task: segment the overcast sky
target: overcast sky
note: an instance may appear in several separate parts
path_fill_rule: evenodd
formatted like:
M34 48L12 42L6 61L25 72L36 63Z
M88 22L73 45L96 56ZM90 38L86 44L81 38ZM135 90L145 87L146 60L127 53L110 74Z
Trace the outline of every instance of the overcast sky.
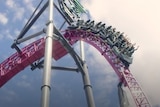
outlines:
M148 98L153 106L154 107L160 107L160 91L159 93L160 88L159 81L160 70L159 66L160 62L160 40L159 36L160 32L160 16L159 12L160 8L160 0L81 0L84 7L90 12L91 18L97 22L102 21L108 25L112 25L118 30L116 31L124 32L131 41L132 43L136 43L139 48L134 54L133 64L129 67L131 71L141 85ZM96 49L89 45L85 44L86 58L89 70L91 81L93 88L94 97L97 107L119 107L118 101L117 90L118 79L117 76L108 63L99 53ZM27 20L40 0L13 0L1 1L0 2L0 63L7 58L16 51L10 48L10 47L14 40L17 36ZM1 88L0 89L0 107L15 107L19 106L28 107L33 107L40 106L40 102L41 92L40 88L42 84L42 70L31 71L29 66L27 68L18 74ZM51 106L54 107L87 107L82 81L80 73L76 73L61 71L53 71L52 75ZM68 66L76 66L72 58L68 55L58 61L53 61L53 65ZM35 32L44 27L47 19L46 12L32 28L30 32L31 33ZM63 22L58 14L55 11L55 24L58 26L60 22ZM77 51L78 47L79 49L78 44L74 46ZM22 47L29 42L21 45ZM133 103L132 98L129 102ZM68 61L71 62L69 65Z
M98 0L86 0L88 1L84 1L85 7L87 7L89 10L93 19L103 21L114 26L120 31L125 32L126 36L127 34L129 39L130 38L131 42L136 43L136 44L141 47L135 52L134 57L133 63L130 68L132 72L135 76L142 86L148 97L153 105L160 105L159 101L160 97L160 91L159 93L160 88L159 81L160 70L159 66L160 62L160 47L159 49L160 43L160 13L159 15L160 5L159 7L160 1L158 0Z

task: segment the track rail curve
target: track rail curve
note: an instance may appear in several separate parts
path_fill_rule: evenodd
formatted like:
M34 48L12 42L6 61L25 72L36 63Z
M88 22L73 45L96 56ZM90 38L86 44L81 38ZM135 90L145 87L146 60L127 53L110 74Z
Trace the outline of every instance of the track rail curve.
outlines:
M102 54L112 67L118 76L121 81L128 87L132 95L137 106L138 107L151 107L147 98L142 90L140 86L134 77L131 73L129 69L125 67L124 63L119 59L113 51L111 47L105 42L104 43L103 39L93 33L92 32L80 29L76 29L72 30L69 29L65 31L63 35L68 41L71 45L72 45L78 41L78 40L82 40L88 43L93 46ZM21 71L31 64L35 61L41 59L44 55L44 49L45 39L43 38L40 39L32 43L21 49L21 53L19 53L17 52L8 58L0 64L0 87L1 87L14 76ZM53 58L56 60L60 59L62 57L67 54L67 52L60 42L54 40L54 48L52 53Z
M125 64L118 58L112 49L107 43L103 41L103 39L93 33L92 32L80 29L75 29L73 30L66 30L65 34L64 32L64 37L68 40L70 44L73 44L80 40L82 40L96 48L105 58L109 63L112 67L118 76L120 80L121 81L125 84L124 85L128 87L130 91L137 106L138 107L151 107L151 106L148 100L140 86L130 71L129 68L126 68Z
M21 53L19 53L17 52L12 55L1 63L0 64L0 87L1 87L14 76L21 71L31 64L37 60L41 59L44 55L45 39L43 38L40 39L28 45L21 49ZM63 47L58 41L54 40L53 44L54 46L52 54L52 57L56 60L57 60L66 54L67 54L67 52Z

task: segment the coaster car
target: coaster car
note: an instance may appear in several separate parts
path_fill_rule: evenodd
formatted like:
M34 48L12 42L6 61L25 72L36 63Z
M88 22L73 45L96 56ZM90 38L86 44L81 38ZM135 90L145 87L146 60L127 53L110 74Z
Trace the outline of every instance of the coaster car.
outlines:
M132 45L126 37L124 37L124 33L120 33L119 30L117 33L116 29L111 26L105 27L105 24L101 23L103 22L98 22L95 26L95 22L90 20L85 21L83 20L79 20L75 23L71 24L72 25L67 28L72 29L80 29L90 31L96 35L97 36L98 36L105 42L109 45L115 54L123 63L126 67L127 68L128 68L130 64L131 64L133 59L132 54L135 53L133 52L139 48L135 49L134 44L133 43Z

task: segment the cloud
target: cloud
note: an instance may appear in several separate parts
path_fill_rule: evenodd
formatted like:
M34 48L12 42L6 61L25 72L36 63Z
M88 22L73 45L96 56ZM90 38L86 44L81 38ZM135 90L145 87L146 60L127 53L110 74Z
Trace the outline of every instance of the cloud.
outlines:
M3 88L2 88L1 92L3 92L4 96L2 97L0 97L0 101L5 102L9 102L7 103L11 102L14 102L15 99L17 99L17 95L14 91L14 90L9 89L5 87ZM3 103L2 102L2 104L3 104Z
M4 35L6 35L6 38L12 40L14 40L15 39L13 35L11 33L9 29L7 29L4 31Z
M15 14L14 20L21 20L23 18L25 11L26 10L22 7L20 7L14 10L16 11Z
M0 40L4 39L3 38L3 35L0 34Z
M40 77L41 74L40 74L38 69L38 73L36 69L35 72L29 72L23 71L23 73L20 73L19 76L16 77L20 80L18 81L16 80L15 82L16 86L20 88L20 89L24 89L28 91L33 91L36 89L33 87L33 83L35 87L36 86L40 85L38 81L43 78ZM30 77L31 74L36 76L33 77L35 78ZM28 70L31 70L30 67L27 67Z
M4 25L6 25L8 22L8 17L7 19L6 14L2 13L0 13L0 23Z
M159 79L158 75L160 75L159 69L160 57L159 58L160 51L160 47L159 49L160 43L159 44L160 38L159 39L160 32L160 23L159 18L160 20L160 15L158 10L160 9L158 5L160 1L156 0L140 0L142 1L136 0L132 1L124 0L104 0L96 1L98 0L94 0L90 1L83 1L84 7L88 9L93 19L97 21L102 21L107 23L115 27L119 31L124 32L131 40L131 42L135 43L141 47L134 53L134 58L133 63L131 66L131 71L135 76L139 82L141 84L142 88L148 97L152 105L160 105L159 101L160 97L159 92L160 88L158 84L159 84L160 79ZM90 62L93 63L95 62Z
M35 10L35 6L33 4L33 0L25 0L23 1L24 5L26 5L28 10L32 12Z
M18 82L17 81L17 86L21 87L22 88L26 88L30 89L31 88L31 84L28 82L23 80Z
M8 10L9 8L11 12L12 11L14 15L13 20L14 21L18 20L22 20L22 19L24 16L25 11L24 7L22 7L19 3L12 0L6 0L6 5L8 8Z
M2 31L0 35L0 40L5 39L12 40L16 39L13 37L15 36L13 32L13 35L9 29L5 29L4 31L3 29L3 33ZM15 33L16 33L16 32L15 31Z
M16 4L15 3L13 0L6 0L6 5L11 8L15 7Z

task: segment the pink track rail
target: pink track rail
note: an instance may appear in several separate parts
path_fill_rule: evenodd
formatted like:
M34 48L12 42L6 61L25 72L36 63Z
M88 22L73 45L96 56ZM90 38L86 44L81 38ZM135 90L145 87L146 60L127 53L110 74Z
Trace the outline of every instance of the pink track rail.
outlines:
M142 90L140 86L136 80L131 73L129 69L125 69L125 67L124 65L117 57L113 52L109 45L105 42L98 36L88 31L80 30L81 29L77 30L69 30L65 32L64 37L68 39L70 43L70 44L74 44L76 41L81 40L82 40L90 44L94 47L102 54L112 67L118 76L121 82L122 80L126 86L128 86L129 89L137 106L138 107L151 107L151 106L147 98Z
M148 100L144 93L140 87L138 83L129 70L130 69L125 69L125 67L123 63L119 60L112 50L109 45L105 42L98 36L88 31L86 31L78 29L79 30L66 30L64 34L64 37L68 40L71 45L75 43L79 40L82 40L88 43L94 47L102 54L112 67L118 76L121 81L123 81L126 86L128 86L129 89L137 106L138 107L151 107ZM18 73L35 61L41 59L44 55L45 40L42 38L32 43L21 49L22 53L19 54L18 52L14 54L0 64L0 87L1 87L9 80ZM52 54L53 58L56 60L60 59L62 57L67 54L67 52L64 48L60 43L60 42L54 40L53 44L54 46Z
M41 59L44 55L45 39L41 38L43 39L40 39L32 43L21 49L21 53L19 53L17 52L8 58L0 64L0 87L1 87L9 80L18 73L31 64L37 60ZM67 54L67 52L58 41L54 41L53 44L54 45L52 57L56 60L57 60L63 56Z

